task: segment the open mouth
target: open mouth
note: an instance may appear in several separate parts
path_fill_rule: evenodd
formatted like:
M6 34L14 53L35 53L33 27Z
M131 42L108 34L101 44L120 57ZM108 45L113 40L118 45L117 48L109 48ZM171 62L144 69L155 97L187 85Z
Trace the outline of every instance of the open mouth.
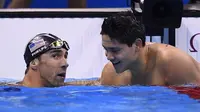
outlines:
M66 74L67 73L60 73L56 75L63 78L65 78Z

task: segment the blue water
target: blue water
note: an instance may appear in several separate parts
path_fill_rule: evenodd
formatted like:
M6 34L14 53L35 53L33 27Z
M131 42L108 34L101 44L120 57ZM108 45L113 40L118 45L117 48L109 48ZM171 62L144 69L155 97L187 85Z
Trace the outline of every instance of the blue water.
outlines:
M152 86L147 87L143 86L105 87L107 86L69 86L53 88L30 88L24 87L4 86L0 86L0 112L84 112L144 112L200 112L200 101L191 98L187 95L183 94L179 94L175 91L167 88L166 87Z

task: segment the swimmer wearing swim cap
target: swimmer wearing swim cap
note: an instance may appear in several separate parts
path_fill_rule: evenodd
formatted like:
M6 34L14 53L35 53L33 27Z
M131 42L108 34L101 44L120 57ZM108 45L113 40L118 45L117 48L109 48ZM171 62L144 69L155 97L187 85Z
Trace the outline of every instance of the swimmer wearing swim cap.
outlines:
M20 85L30 87L54 87L63 86L66 74L67 66L68 68L67 58L68 54L69 46L67 42L52 34L48 33L40 33L30 40L27 45L24 54L24 58L26 65L27 68L25 72L25 75L22 82L17 83Z

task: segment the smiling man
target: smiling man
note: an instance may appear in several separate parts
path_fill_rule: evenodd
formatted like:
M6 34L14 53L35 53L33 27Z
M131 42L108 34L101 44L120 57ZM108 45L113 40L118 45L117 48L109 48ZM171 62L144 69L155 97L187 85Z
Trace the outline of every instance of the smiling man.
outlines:
M143 25L139 22L131 11L125 11L116 14L104 19L102 26L101 32L102 38L102 45L106 51L106 55L107 59L111 62L108 66L104 68L104 79L108 79L111 78L108 72L112 69L106 69L109 68L113 68L118 75L128 70L132 76L126 80L130 82L131 77L131 85L139 84L140 85L175 85L186 84L191 83L200 84L200 64L194 59L189 55L181 50L175 47L170 45L157 43L151 44L146 45L145 40L145 30Z
M18 84L23 86L32 87L54 87L63 86L64 84L65 76L68 65L67 60L66 61L68 54L69 47L67 42L62 40L56 36L52 34L46 33L37 34L34 38L29 41L26 47L24 55L24 59L26 63L27 67L23 81L19 82Z

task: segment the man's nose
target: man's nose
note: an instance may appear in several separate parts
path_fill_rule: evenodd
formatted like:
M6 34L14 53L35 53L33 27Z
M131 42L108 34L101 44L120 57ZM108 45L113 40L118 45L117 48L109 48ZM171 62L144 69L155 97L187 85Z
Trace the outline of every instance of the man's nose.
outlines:
M64 70L66 70L69 65L66 59L67 58L64 58L61 63L61 68Z
M114 57L112 53L111 52L107 52L106 50L106 56L108 60L114 60Z
M69 65L65 60L65 62L64 64L63 62L61 66L62 70L66 71Z
M64 70L66 70L69 65L68 63L65 64L60 67Z

